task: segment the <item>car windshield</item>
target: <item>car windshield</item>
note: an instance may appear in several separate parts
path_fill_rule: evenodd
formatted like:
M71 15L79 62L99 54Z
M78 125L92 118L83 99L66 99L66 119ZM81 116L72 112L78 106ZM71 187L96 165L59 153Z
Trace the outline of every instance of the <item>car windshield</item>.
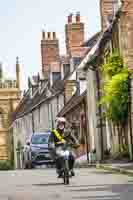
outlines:
M36 135L32 136L31 143L34 144L48 144L48 140L49 136L48 134L44 135L43 133L43 135L39 134L40 135Z

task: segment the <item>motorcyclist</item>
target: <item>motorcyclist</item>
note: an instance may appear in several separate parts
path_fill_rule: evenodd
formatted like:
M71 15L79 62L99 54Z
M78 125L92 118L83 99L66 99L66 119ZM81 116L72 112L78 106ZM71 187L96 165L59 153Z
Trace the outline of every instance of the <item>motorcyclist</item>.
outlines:
M58 174L58 178L62 177L62 159L56 155L56 149L63 143L70 142L71 140L71 145L73 142L73 145L76 149L79 145L76 139L71 133L71 131L67 131L65 130L66 124L66 119L64 117L60 117L56 119L56 129L52 130L49 139L49 148L52 156L55 161L56 165L57 172ZM75 175L73 170L75 159L73 154L71 154L69 158L69 166L72 177L73 176Z

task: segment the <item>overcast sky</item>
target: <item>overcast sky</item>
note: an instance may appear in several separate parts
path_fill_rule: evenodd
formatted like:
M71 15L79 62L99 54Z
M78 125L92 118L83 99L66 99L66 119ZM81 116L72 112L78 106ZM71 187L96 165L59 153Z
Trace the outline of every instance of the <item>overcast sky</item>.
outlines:
M61 51L64 52L65 45L64 42L64 26L67 20L67 15L72 12L75 13L78 11L80 11L82 18L86 25L85 30L86 38L89 38L93 34L100 30L99 5L99 0L47 0L49 1L43 0L1 0L0 13L0 60L3 64L4 71L12 76L15 75L15 64L16 56L19 56L21 65L21 82L22 88L26 87L27 77L31 76L41 70L40 40L41 38L41 30L44 29L47 31L56 31L59 38L60 42Z

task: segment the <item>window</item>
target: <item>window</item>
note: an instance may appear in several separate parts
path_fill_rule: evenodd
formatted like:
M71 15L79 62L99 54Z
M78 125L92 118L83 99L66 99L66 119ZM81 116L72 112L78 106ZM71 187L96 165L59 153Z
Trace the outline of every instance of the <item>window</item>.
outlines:
M32 136L31 143L34 144L48 144L49 135L47 134L43 135L45 134L39 134L41 135L36 134Z
M53 72L52 75L53 79L53 83L58 80L61 80L61 73L59 72Z
M63 64L63 71L64 77L70 73L70 64Z
M81 57L74 57L73 60L74 66L75 66L79 65L81 61Z
M80 138L80 126L78 126L74 123L72 123L72 131L75 137L78 139Z

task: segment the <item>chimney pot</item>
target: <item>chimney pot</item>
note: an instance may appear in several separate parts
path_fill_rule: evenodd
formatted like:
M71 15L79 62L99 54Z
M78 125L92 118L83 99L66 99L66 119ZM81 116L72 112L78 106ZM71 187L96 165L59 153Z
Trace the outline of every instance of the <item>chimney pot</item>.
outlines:
M19 64L19 57L17 55L16 60L16 64Z
M77 12L76 17L76 23L80 23L80 12Z
M72 23L72 15L71 13L68 17L68 23Z
M48 32L48 39L51 39L51 32Z
M53 32L53 39L56 39L56 32Z
M45 39L45 32L43 30L42 35L42 39Z

